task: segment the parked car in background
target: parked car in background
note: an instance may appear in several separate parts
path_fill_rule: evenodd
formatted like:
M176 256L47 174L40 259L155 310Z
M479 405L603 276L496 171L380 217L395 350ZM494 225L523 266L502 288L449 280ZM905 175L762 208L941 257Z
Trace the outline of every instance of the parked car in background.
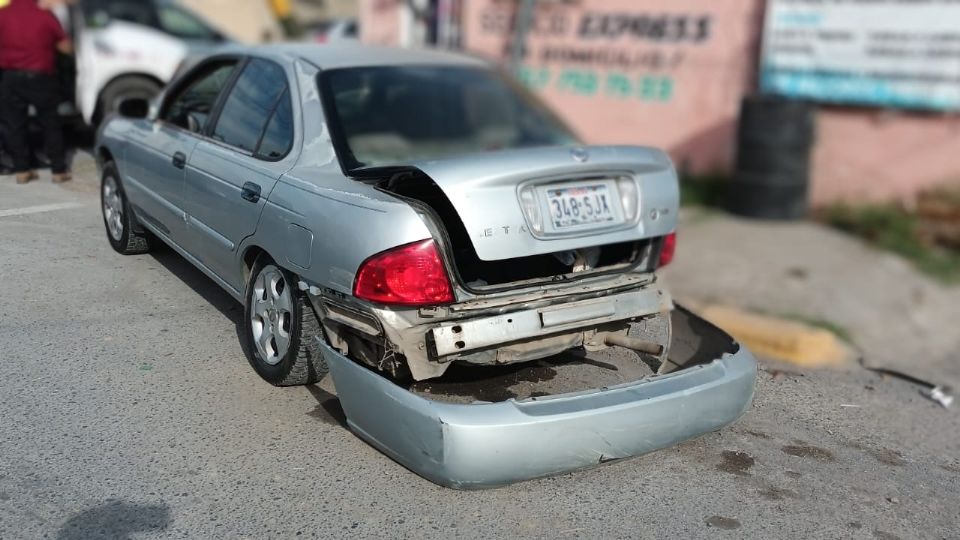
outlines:
M359 23L354 19L332 19L330 20L322 21L306 24L303 30L305 35L308 40L318 43L331 43L341 41L354 41L359 40Z
M171 80L186 58L191 55L207 53L229 41L225 36L187 8L174 0L82 0L70 10L68 25L72 29L76 44L76 78L75 107L86 123L96 125L125 98L152 98Z
M719 330L674 306L655 273L673 257L679 200L677 176L669 157L658 149L620 146L584 147L556 117L521 86L479 59L445 53L368 47L287 45L224 51L202 61L169 86L153 103L129 98L102 128L94 149L102 170L102 210L108 242L120 254L146 253L157 241L169 244L245 306L240 333L249 362L262 378L277 386L314 384L330 371L352 430L426 478L454 487L483 487L559 472L655 450L723 426L739 417L751 402L757 367L752 355ZM445 404L412 393L403 381L441 378L455 364L483 370L510 364L522 365L571 350L598 352L612 347L626 348L659 367L655 375L626 383L485 404ZM635 324L666 323L665 340L655 341L632 335ZM671 321L681 347L670 348Z

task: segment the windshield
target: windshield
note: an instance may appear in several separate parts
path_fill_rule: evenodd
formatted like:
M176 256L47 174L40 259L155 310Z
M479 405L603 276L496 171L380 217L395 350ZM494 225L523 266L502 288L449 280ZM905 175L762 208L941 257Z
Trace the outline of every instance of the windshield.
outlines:
M368 67L331 70L322 74L321 83L328 117L340 158L346 170L372 166L393 165L463 154L526 147L575 144L576 140L569 130L532 96L504 76L490 69L446 66L401 66L397 67Z

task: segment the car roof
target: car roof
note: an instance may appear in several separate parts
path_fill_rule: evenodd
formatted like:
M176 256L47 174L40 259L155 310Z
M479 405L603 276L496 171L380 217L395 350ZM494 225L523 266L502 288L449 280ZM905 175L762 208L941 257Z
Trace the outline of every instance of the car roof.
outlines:
M337 44L309 44L286 43L255 46L238 47L229 52L269 58L277 60L292 60L301 59L311 63L322 69L330 69L351 67L428 64L473 67L490 67L489 63L479 58L437 50L421 49L408 49L351 43Z
M313 44L305 43L283 43L277 44L250 46L230 46L219 50L219 52L256 56L281 61L305 60L321 69L333 69L351 67L409 65L442 65L472 67L490 67L490 63L480 58L431 49L407 49L350 43Z

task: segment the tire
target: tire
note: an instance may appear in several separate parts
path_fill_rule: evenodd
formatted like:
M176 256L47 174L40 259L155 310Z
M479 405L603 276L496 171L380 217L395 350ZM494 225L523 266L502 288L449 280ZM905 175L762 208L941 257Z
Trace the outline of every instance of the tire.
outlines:
M745 217L772 220L796 220L805 218L808 214L807 197L807 186L802 183L790 183L786 182L774 183L770 182L769 178L757 179L740 175L728 185L726 209L732 213Z
M815 110L809 103L773 96L759 95L746 97L742 100L738 130L740 143L758 143L793 149L810 149L815 141Z
M316 340L323 335L320 322L308 300L296 285L297 281L292 274L276 265L269 257L261 256L255 264L246 290L242 337L244 349L253 368L266 381L275 386L291 386L312 384L320 381L329 371Z
M809 178L810 168L810 150L795 148L786 148L754 142L755 143L741 143L738 149L736 170L740 173L769 174L776 175L786 175L797 178L802 178L804 183Z
M107 162L104 167L101 183L101 207L107 238L112 248L117 252L123 255L134 255L148 253L151 249L150 238L146 232L140 232L140 228L131 209L120 179L115 163Z
M149 100L156 96L161 91L162 87L159 83L149 78L141 76L124 76L113 81L101 92L93 122L97 125L106 117L115 112L120 101L127 98L141 98Z

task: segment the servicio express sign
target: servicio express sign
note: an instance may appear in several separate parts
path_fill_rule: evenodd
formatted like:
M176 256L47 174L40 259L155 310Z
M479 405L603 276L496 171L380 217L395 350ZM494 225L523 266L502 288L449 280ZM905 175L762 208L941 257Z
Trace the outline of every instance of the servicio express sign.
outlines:
M762 91L823 102L948 111L960 109L960 0L770 0L764 32L764 44L760 74Z

